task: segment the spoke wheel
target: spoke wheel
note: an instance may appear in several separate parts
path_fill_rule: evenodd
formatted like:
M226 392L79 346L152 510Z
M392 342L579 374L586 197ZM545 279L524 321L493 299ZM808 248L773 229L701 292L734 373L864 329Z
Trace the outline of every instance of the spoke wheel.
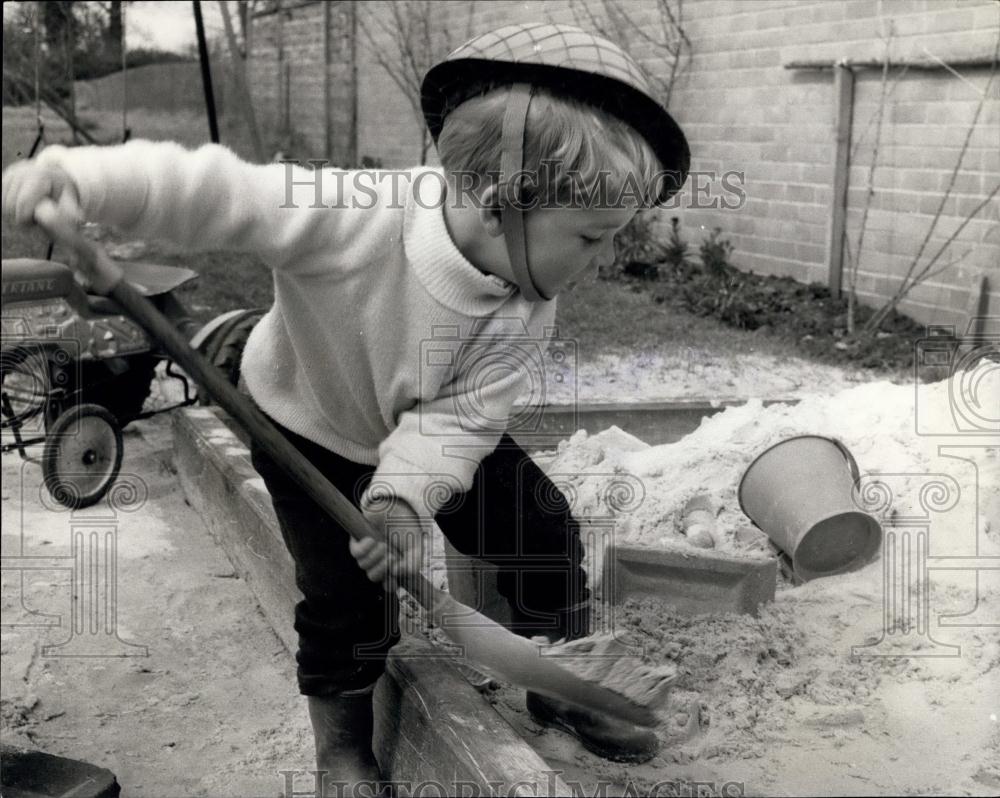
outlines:
M114 415L100 405L85 404L71 408L60 415L49 428L42 459L42 471L46 487L55 501L73 510L95 504L105 495L119 473L123 455L123 438L120 424Z
M13 348L0 354L0 380L3 392L7 395L8 405L3 409L4 421L9 424L24 424L45 410L48 399L50 384L47 358L42 348Z

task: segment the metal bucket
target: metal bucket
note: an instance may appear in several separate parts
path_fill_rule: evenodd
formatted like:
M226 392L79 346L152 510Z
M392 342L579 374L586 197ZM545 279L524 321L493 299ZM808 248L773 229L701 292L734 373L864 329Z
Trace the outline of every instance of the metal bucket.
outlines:
M840 441L822 436L805 435L787 439L767 449L752 462L742 477L738 490L741 509L790 559L794 573L803 581L853 570L868 561L880 548L882 537L881 527L875 518L859 509L853 498L853 490L859 478L859 470L855 459Z

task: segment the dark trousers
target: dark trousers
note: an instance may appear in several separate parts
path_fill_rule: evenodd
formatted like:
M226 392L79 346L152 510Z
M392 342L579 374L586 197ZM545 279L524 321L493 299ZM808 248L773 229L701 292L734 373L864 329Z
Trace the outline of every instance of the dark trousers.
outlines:
M511 606L512 630L525 636L580 637L589 633L589 591L581 564L584 553L578 526L563 495L510 436L504 435L495 451L482 460L470 490L448 502L434 520L458 552L493 562L498 568L498 590ZM287 548L295 561L296 583L304 598L295 608L295 627L300 641L297 655L299 690L306 695L328 695L369 686L384 672L386 654L399 639L397 596L369 581L348 550L349 533L320 509L255 443L251 445L252 462L269 490ZM350 500L357 505L376 467L354 463L276 424L277 428Z

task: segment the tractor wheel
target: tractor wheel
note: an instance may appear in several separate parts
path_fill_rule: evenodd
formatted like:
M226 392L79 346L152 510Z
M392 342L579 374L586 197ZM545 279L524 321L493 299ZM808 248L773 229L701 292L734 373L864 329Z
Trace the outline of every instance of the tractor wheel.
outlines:
M123 457L123 435L117 418L105 408L95 404L85 404L70 408L59 416L48 430L42 458L42 469L44 484L55 501L72 510L93 505L103 497L118 475Z
M251 331L267 310L257 308L247 311L231 320L214 332L200 348L201 351L212 364L221 369L228 382L235 387L239 385L241 373L240 369L243 352ZM199 404L206 405L212 403L210 398L199 390Z

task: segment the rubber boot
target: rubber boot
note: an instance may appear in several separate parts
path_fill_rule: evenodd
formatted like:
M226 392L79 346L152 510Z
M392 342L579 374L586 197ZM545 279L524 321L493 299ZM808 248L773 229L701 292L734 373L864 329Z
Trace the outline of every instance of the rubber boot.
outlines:
M325 786L322 795L379 795L380 771L372 750L373 720L373 689L351 691L327 697L308 696L308 707L314 733L316 752L316 765ZM362 793L356 789L358 784L370 784L371 788Z
M532 692L526 691L526 707L534 720L540 724L559 728L575 736L588 751L611 761L627 763L643 763L653 758L659 752L659 740L654 732L608 716L603 713L589 710ZM559 613L559 627L544 634L550 643L562 640L572 640L587 636L590 629L590 603L585 601Z
M621 763L643 763L653 758L659 752L659 740L654 732L608 716L600 712L589 710L528 691L526 695L526 707L534 720L543 725L559 728L575 736L587 750L602 758Z

